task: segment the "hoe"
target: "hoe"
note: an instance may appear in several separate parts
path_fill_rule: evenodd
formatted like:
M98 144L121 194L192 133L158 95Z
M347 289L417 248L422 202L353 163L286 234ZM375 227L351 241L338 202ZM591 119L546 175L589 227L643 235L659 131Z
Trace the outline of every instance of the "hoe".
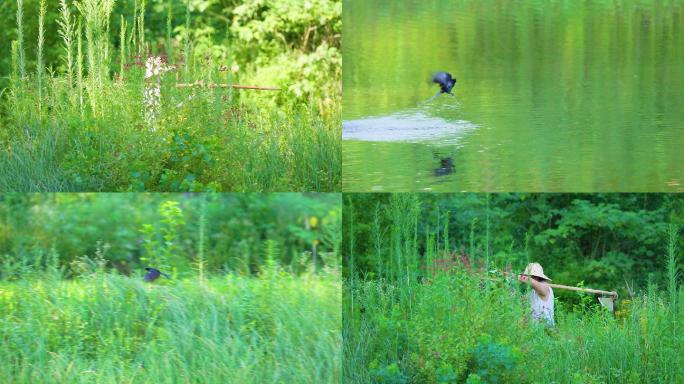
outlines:
M611 312L615 311L614 310L614 301L617 300L618 296L617 292L611 291L598 290L594 289L577 287L570 286L557 284L547 283L548 286L555 289L559 289L580 292L598 295L598 299L601 305L607 309ZM502 273L506 276L516 277L516 275L511 273L502 271ZM500 280L491 278L487 278L487 280L498 281Z

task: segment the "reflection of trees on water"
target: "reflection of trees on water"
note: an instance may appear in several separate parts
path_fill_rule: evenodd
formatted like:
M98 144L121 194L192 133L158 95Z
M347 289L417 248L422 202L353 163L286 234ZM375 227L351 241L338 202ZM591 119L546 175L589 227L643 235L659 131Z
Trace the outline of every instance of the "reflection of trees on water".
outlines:
M344 10L345 23L355 27L345 32L345 49L344 92L344 119L359 119L409 110L417 105L428 114L448 121L463 120L475 122L481 129L461 142L458 160L458 180L448 180L454 189L564 191L676 190L672 181L681 180L684 153L681 149L684 93L672 91L684 86L684 59L682 48L684 7L678 2L640 1L576 2L569 6L541 0L526 0L522 2L446 2L432 1L395 4L389 1L357 2ZM386 153L374 153L375 165L358 163L354 166L389 176L384 180L375 180L390 190L423 188L411 174L432 173L442 165L432 160L429 148L410 147L423 164L403 162L404 174L398 176L396 164L388 160L405 156L408 146L384 146ZM426 105L425 101L436 92L427 74L437 70L448 70L459 79L455 99L439 97Z

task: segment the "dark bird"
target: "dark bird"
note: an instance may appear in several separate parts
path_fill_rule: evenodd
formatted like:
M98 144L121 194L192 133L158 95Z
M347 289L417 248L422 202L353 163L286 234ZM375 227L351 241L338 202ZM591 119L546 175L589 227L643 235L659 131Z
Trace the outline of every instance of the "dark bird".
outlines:
M454 165L453 161L451 157L448 157L444 158L440 158L440 166L434 169L434 175L437 176L445 176L450 174L454 172Z
M168 274L164 273L157 269L156 268L146 267L145 269L147 272L144 277L145 281L151 282L159 278L160 274L167 278L171 278Z
M454 86L456 82L456 78L453 78L451 74L444 72L438 72L433 75L432 81L437 84L439 84L441 89L440 93L446 93L455 96L450 92Z

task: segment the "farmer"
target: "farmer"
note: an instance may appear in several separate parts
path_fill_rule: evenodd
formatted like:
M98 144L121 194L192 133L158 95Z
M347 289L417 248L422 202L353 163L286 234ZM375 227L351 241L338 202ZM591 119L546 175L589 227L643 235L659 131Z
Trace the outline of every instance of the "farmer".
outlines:
M545 321L549 327L554 327L554 297L552 288L546 283L552 280L544 275L542 266L538 263L530 263L525 269L523 273L518 276L518 281L529 284L533 288L530 292L530 301L532 312L532 317L534 321Z

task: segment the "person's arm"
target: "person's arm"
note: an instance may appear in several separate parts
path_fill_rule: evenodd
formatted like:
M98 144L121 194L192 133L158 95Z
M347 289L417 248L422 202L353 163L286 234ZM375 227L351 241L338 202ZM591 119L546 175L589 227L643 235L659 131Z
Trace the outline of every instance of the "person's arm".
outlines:
M543 300L546 301L549 295L549 287L545 283L536 281L528 276L520 274L522 275L518 275L518 281L525 283L530 284L532 287Z

